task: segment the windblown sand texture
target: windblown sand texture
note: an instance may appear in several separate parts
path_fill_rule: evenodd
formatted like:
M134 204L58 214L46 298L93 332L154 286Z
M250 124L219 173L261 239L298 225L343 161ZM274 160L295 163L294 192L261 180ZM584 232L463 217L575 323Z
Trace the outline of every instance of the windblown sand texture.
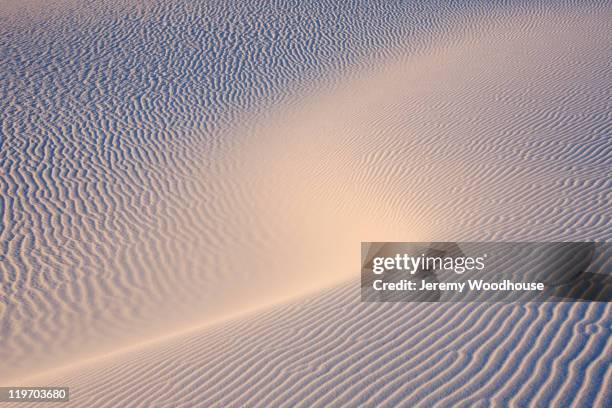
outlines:
M610 51L612 6L606 1L542 2L314 1L160 0L150 1L0 0L0 210L0 385L69 385L72 407L410 406L612 406L612 313L606 303L556 304L368 304L359 302L360 241L610 241L611 188Z

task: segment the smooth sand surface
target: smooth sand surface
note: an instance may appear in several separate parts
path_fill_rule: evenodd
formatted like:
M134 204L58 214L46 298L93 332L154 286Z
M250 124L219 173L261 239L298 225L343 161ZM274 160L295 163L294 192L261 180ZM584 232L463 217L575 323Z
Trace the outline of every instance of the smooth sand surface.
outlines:
M4 385L68 385L73 406L361 406L365 405L446 406L610 406L611 315L608 304L363 304L358 301L359 242L364 241L500 240L610 240L610 7L603 2L519 2L499 5L471 2L443 6L426 3L256 2L99 2L89 7L61 1L46 7L14 3L0 13L2 210L0 277L0 382Z

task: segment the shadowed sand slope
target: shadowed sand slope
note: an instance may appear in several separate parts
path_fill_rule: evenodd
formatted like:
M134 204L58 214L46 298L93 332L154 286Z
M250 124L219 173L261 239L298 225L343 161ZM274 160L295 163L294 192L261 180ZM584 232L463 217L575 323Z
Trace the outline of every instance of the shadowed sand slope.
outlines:
M380 304L359 302L358 282L352 283L264 312L126 351L29 381L36 384L71 384L74 405L107 407L124 406L188 407L193 406L287 406L464 406L608 406L612 399L609 386L612 314L606 304L531 304L519 305L497 304Z
M269 406L456 405L564 405L610 405L610 308L604 304L556 305L366 305L358 302L358 284L342 284L358 274L360 241L469 240L610 240L609 7L604 3L511 3L491 6L475 2L437 6L419 2L344 3L312 2L243 5L203 2L97 3L88 10L68 2L53 3L48 9L11 5L0 20L2 60L2 196L0 324L0 382L71 385L74 406ZM223 322L228 316L273 305L270 310Z

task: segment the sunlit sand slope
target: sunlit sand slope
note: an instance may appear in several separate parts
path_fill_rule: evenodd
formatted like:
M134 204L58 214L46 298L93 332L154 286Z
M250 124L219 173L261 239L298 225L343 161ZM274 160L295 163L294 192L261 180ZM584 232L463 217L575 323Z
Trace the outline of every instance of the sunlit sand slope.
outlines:
M230 131L250 117L291 100L300 101L302 90L312 90L366 64L366 56L383 57L399 46L420 51L439 28L485 13L481 7L473 7L465 14L450 14L431 5L409 5L374 2L360 7L324 2L278 2L274 4L225 1L98 2L54 1L43 3L8 1L0 11L0 54L2 58L0 97L2 192L0 335L0 377L103 349L236 310L255 305L270 295L286 297L297 291L282 285L316 284L298 270L292 275L269 266L267 260L286 228L277 231L269 218L251 209L246 185L233 170L239 160L235 154L248 136ZM233 251L247 247L263 255L261 261ZM270 293L262 292L262 279L281 285ZM236 255L245 259L233 265L229 258ZM272 213L283 213L283 208L270 207ZM246 291L230 294L229 287Z

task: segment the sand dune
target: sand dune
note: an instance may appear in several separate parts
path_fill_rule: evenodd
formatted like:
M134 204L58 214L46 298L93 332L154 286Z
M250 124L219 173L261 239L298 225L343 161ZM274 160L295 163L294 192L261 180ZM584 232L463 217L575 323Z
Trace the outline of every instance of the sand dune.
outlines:
M70 384L76 390L73 402L79 406L366 406L432 406L525 406L528 402L538 406L606 406L611 393L600 381L609 376L610 336L611 315L608 307L603 303L579 304L444 304L443 308L438 304L360 303L355 281L351 283L271 310L128 350L30 380L37 384Z
M2 13L0 43L4 64L1 81L2 242L0 268L0 383L70 384L75 406L241 406L482 405L609 405L610 309L606 304L554 305L370 305L358 303L359 241L501 240L606 240L610 239L609 6L598 2L488 5L477 2L447 5L376 2L348 4L321 1L300 3L156 2L134 5L130 2L97 3L90 8L61 1L44 8L13 3Z

